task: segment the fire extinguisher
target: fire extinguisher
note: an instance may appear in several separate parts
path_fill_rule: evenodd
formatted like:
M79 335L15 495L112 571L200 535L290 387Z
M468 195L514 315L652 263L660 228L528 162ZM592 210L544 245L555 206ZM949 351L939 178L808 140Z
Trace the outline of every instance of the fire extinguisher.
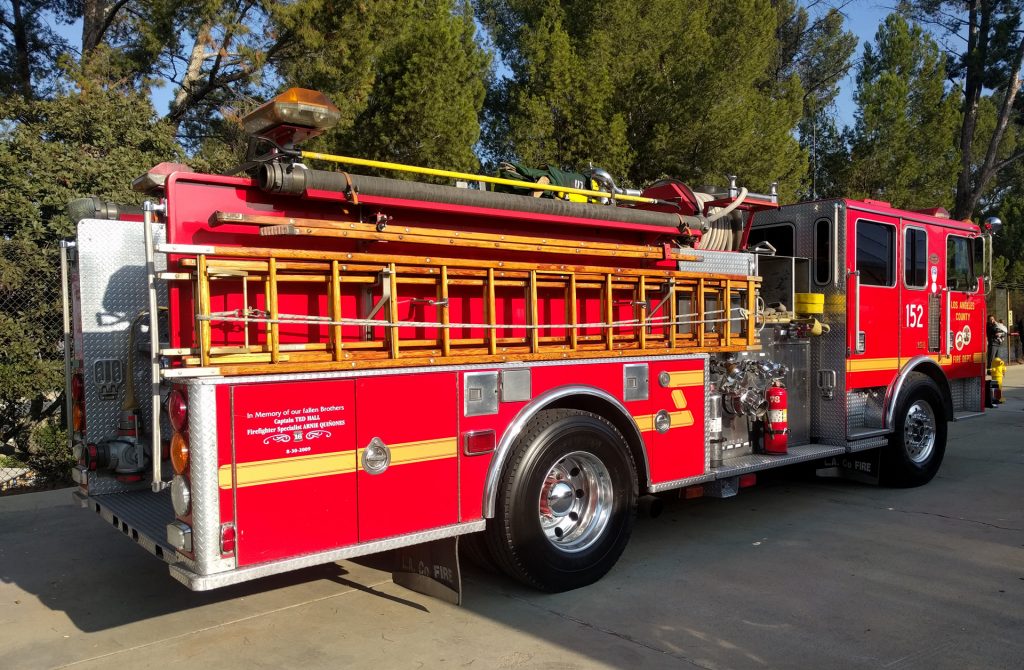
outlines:
M768 408L764 422L764 433L763 437L764 453L769 454L787 454L788 431L787 402L788 398L787 391L779 381L775 381L766 391L766 396L768 404Z

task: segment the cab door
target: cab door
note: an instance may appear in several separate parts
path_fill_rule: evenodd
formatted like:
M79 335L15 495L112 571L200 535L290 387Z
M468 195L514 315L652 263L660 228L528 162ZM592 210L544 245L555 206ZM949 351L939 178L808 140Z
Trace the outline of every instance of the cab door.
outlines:
M900 368L915 356L939 354L939 335L942 316L941 307L943 294L940 290L938 261L940 257L937 251L929 246L943 244L938 235L930 235L925 227L911 224L904 226L902 234L901 303L899 323L900 337Z
M944 334L946 338L944 356L940 357L940 362L950 379L983 375L985 343L985 325L984 320L985 304L974 265L974 240L965 233L949 232L945 236L945 281L949 303L944 310L948 317L948 329Z
M848 281L849 308L847 318L849 356L847 361L848 389L889 385L899 365L900 315L899 285L897 281L898 221L888 216L871 213L861 215L854 221L853 234L849 236L849 253L852 269Z

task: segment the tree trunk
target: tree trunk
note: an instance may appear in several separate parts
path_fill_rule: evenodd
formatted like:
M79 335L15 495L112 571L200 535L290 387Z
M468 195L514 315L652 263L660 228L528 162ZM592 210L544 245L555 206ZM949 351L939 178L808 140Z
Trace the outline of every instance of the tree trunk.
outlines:
M18 90L25 98L32 98L34 94L32 82L31 64L29 58L29 50L28 27L23 13L21 0L12 0L11 4L12 18L12 28L15 50L15 66Z
M199 80L203 77L203 66L207 51L207 46L210 40L211 28L207 23L198 32L189 59L186 71L180 86L170 106L168 118L176 127L180 124L190 106L194 103L194 99Z
M977 117L983 86L985 55L987 51L989 16L990 9L981 6L980 0L972 0L969 4L967 63L965 79L963 118L959 143L961 161L956 190L954 210L954 218L961 219L968 218L972 214L971 197L973 186L971 180L973 157L973 144L977 121ZM982 13L979 18L979 7Z
M82 31L82 52L83 56L90 54L101 42L107 26L107 0L83 0L82 5L83 26Z

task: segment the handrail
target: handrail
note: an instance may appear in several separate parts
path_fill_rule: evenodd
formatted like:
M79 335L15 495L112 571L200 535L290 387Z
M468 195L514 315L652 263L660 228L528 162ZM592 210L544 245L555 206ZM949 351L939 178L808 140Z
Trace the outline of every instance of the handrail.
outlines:
M160 393L161 381L159 334L159 316L157 300L157 278L153 229L154 215L165 210L165 205L147 200L143 205L143 210L149 314L151 375L151 405L152 409L151 430L152 490L157 493L167 487L162 478L161 443L161 397ZM128 374L134 374L129 369Z

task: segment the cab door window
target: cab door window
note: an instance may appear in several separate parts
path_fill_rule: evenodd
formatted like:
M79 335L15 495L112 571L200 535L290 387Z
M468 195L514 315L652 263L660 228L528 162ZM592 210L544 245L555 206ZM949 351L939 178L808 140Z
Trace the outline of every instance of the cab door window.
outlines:
M977 278L974 272L973 251L969 238L950 235L947 239L947 268L946 277L947 287L952 290L963 291L972 291L976 289L977 283Z
M917 228L907 228L905 232L904 259L904 283L907 288L924 288L927 284L927 234L925 230Z
M862 220L857 222L856 245L856 268L860 273L860 285L887 286L895 286L895 226Z

